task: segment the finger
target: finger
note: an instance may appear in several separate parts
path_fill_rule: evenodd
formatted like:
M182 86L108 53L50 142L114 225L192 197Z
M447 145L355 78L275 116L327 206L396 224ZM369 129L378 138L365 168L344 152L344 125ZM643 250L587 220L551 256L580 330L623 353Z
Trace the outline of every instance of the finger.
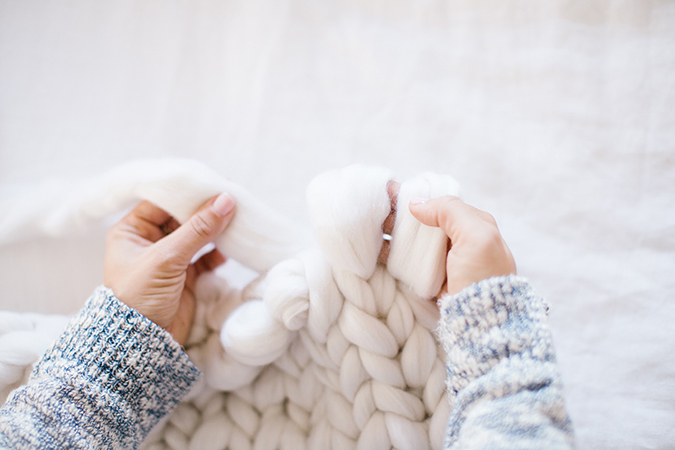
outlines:
M136 206L129 214L122 219L121 224L131 227L131 232L151 242L156 242L165 235L161 228L161 225L171 219L170 215L162 209L147 201L143 201Z
M436 297L436 298L440 297L444 294L448 292L447 277L444 281L442 286L439 292Z
M148 201L142 201L129 214L144 220L153 224L159 226L168 221L171 217L171 215L162 209Z
M203 255L195 262L188 267L185 285L188 288L194 291L198 277L203 273L215 270L219 266L226 262L227 259L218 249L214 249L210 252Z
M458 235L459 231L470 228L476 221L483 220L479 215L480 211L462 202L459 198L452 196L445 196L430 200L412 199L409 206L410 213L422 223L428 226L439 227L449 236L451 240Z
M503 242L504 250L507 256L507 260L510 261L511 265L510 270L510 274L516 275L517 273L517 266L515 260L511 251L506 242Z
M167 330L180 345L185 345L191 329L195 313L195 301L193 293L186 289L181 296L179 303L178 309L171 324Z
M390 201L390 213L385 219L382 226L383 234L391 236L396 220L396 216L398 195L400 188L400 183L390 180L387 185L388 194ZM386 265L391 248L391 243L387 240L383 240L378 259L378 263Z
M165 235L168 235L180 227L180 223L175 219L171 216L165 223L160 226L161 229Z
M203 247L214 240L226 227L233 218L235 206L235 200L228 194L222 194L206 202L191 218L172 233L163 239L160 244L177 258L177 263L187 266L196 253Z
M383 233L388 234L392 234L396 219L397 205L398 198L398 194L400 190L400 183L393 181L389 181L387 185L388 194L390 202L390 213L385 219L383 223Z
M187 267L186 273L185 284L184 283L185 288L193 292L196 286L196 281L198 277L197 269L193 263Z
M202 256L194 263L197 273L197 275L214 270L221 265L226 262L227 258L217 249L214 249L208 253L207 253Z

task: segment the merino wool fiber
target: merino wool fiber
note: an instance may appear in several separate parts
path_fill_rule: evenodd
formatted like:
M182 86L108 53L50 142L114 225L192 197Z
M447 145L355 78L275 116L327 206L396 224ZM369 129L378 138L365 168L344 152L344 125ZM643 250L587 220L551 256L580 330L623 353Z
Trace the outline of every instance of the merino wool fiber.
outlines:
M406 208L411 197L432 198L447 194L458 195L458 183L448 176L429 174L401 182L388 265L377 264L383 240L382 223L391 210L386 184L395 177L387 169L353 166L318 176L308 187L307 198L312 233L279 215L241 188L198 163L181 161L143 161L116 168L96 181L93 188L75 194L60 205L25 213L31 220L15 221L13 227L1 230L4 237L31 231L57 233L77 223L109 215L140 199L150 200L184 223L208 197L227 191L237 200L237 212L229 228L214 242L222 252L261 274L241 291L213 273L200 277L196 291L196 319L185 351L204 376L167 419L157 425L143 445L147 449L199 450L210 449L360 449L441 450L450 408L445 393L444 351L433 336L440 314L431 299L439 290L444 276L446 237L440 230L419 224ZM65 318L0 314L0 383L5 392L25 380L26 371L58 334L50 322L64 323Z

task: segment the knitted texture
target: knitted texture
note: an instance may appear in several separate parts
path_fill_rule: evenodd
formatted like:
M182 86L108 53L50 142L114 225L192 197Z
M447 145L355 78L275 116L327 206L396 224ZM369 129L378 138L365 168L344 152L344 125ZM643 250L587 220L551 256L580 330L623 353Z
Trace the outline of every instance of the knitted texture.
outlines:
M137 448L138 444L159 419L171 411L199 376L199 372L179 346L167 332L116 299L109 289L99 288L57 341L47 351L31 375L28 384L17 389L9 396L5 408L0 409L0 444L10 448L59 448L80 449L103 448Z
M564 406L562 384L555 360L551 335L547 323L547 306L524 279L516 277L499 277L479 282L453 296L446 295L439 299L442 315L438 330L439 338L447 352L447 387L453 407L444 448L463 448L538 449L546 442L546 448L568 449L573 446L572 426Z
M147 441L148 448L233 449L259 448L362 449L418 449L441 448L449 412L449 405L445 396L443 355L432 334L438 318L433 303L420 300L411 293L397 288L395 280L387 274L383 266L379 266L371 278L346 294L343 307L329 311L332 320L316 319L326 324L315 337L307 327L293 333L286 345L281 332L267 344L276 356L279 346L285 350L273 362L257 368L248 364L261 360L261 350L238 342L224 351L218 343L216 330L209 330L204 341L187 346L189 355L204 371L207 385L190 401L181 405L169 418L166 428L156 431ZM239 307L224 325L221 336L239 319L242 331L266 312L260 305L250 313ZM367 315L358 307L367 298L377 310L376 316ZM244 349L251 349L251 353L242 358ZM226 389L230 392L216 393L214 389ZM262 342L260 335L256 333L254 340ZM217 300L209 306L218 309ZM422 323L416 319L416 314L424 318ZM243 305L255 304L252 298ZM335 294L341 298L340 290L335 288Z
M51 344L56 341L69 322L70 317L58 315L43 315L32 313L18 313L6 311L0 311L0 403L4 403L11 390L26 382L33 366Z
M411 217L406 200L411 196L431 197L458 193L457 183L449 176L429 174L402 182L398 211L387 266L376 264L382 241L382 223L392 210L387 185L394 175L385 169L354 166L321 175L310 184L307 195L314 242L308 233L299 233L240 188L202 166L192 163L156 164L144 162L116 170L96 181L97 187L83 190L85 197L63 202L71 209L44 210L18 234L48 222L49 230L64 229L86 217L101 216L138 197L151 201L183 222L209 197L220 191L230 192L237 201L237 211L229 228L214 242L221 251L263 274L241 292L230 289L225 281L213 276L201 277L196 290L196 320L187 344L187 353L204 374L204 382L193 389L189 405L181 408L150 435L147 446L178 449L241 448L347 449L358 448L441 449L449 409L444 394L443 352L432 336L440 314L429 299L439 290L443 279L446 238L440 229L423 226Z
M429 174L402 182L387 266L376 263L382 240L382 223L391 210L386 185L393 175L387 170L354 166L319 176L310 184L307 195L314 241L259 204L242 189L200 166L196 170L193 164L155 164L146 162L105 176L100 199L66 202L72 210L43 211L34 225L49 223L52 230L67 226L83 217L112 213L111 205L125 204L138 197L150 200L184 222L207 197L224 190L235 194L238 207L232 224L215 242L219 249L263 274L242 290L232 289L225 280L211 273L201 276L195 289L196 319L186 346L190 359L204 374L179 406L153 429L143 446L148 449L201 450L234 449L441 450L452 403L454 420L464 429L476 418L472 406L477 398L498 399L505 395L509 373L499 374L501 359L517 356L519 348L533 369L514 363L524 377L550 374L550 397L560 390L545 330L520 343L516 337L520 317L538 331L542 318L509 298L532 297L525 288L496 293L479 286L462 295L456 311L445 307L441 339L447 342L450 403L445 393L445 352L432 336L441 315L430 299L440 289L444 275L447 238L440 229L423 226L411 216L406 204L411 196L431 198L459 192L451 177ZM110 354L119 367L102 362L101 368L85 365L89 382L94 371L102 377L115 376L115 399L100 401L104 418L124 408L137 408L149 417L131 416L121 423L121 445L132 446L188 389L187 377L165 399L150 388L146 396L132 390L132 379L147 387L143 376L153 376L152 370L133 371L141 347L130 344ZM59 347L66 361L76 361L70 356L104 351L92 333L89 340L65 337L73 348ZM51 350L44 361L55 366L54 373L39 365L35 376L51 376L75 370L75 364L58 363ZM159 354L177 358L176 347L151 347ZM459 331L468 330L483 343L474 348ZM448 442L459 442L463 434L451 427ZM109 344L116 344L117 333L105 331ZM103 430L91 422L84 434ZM559 402L545 403L552 408L564 408L561 396ZM476 422L483 432L490 422L486 419ZM80 318L100 315L90 308ZM82 383L75 386L85 392L95 392ZM7 379L14 384L18 368ZM183 355L185 367L196 372ZM31 393L22 387L17 396Z
M197 309L196 324L186 346L189 356L205 373L205 386L196 389L191 406L179 409L179 418L170 417L168 426L153 433L146 444L152 448L193 449L243 448L344 449L441 449L449 410L444 394L444 353L431 334L438 322L439 312L423 293L439 291L442 281L444 255L437 252L419 252L414 261L404 251L392 252L386 266L376 264L382 241L382 223L392 209L386 187L393 174L386 170L353 166L318 176L309 186L307 196L312 227L317 244L279 263L241 292L230 289L225 281L213 276L202 277L196 289ZM440 230L427 227L417 224L393 230L393 242L406 242L409 248L445 246L446 237ZM457 192L457 185L450 177L431 175L401 183L407 194L428 197ZM410 221L407 207L399 209L395 222ZM410 277L403 281L392 276L393 267ZM183 417L196 415L203 419L185 426ZM226 404L226 412L208 404L214 401ZM414 267L425 267L425 272L412 277ZM204 411L216 411L212 417Z
M545 315L541 311L542 302L522 279L508 278L488 280L473 286L456 296L443 298L444 319L437 330L445 345L455 342L448 363L448 383L459 400L449 422L446 448L553 448L568 449L573 447L571 427L565 413L558 377L553 365L551 343L546 331ZM16 448L78 448L71 437L89 431L88 440L79 442L89 448L120 448L113 443L126 441L126 448L134 448L143 437L147 427L140 427L138 433L129 437L129 422L125 420L106 421L104 429L99 425L109 414L109 401L119 385L117 378L106 375L108 371L116 372L107 358L79 358L79 367L60 363L68 360L66 355L81 354L91 342L67 339L76 335L90 336L100 324L94 319L102 314L126 314L128 322L144 321L138 314L127 315L127 308L102 289L95 296L103 292L108 301L91 301L54 348L77 346L80 350L65 350L60 355L50 350L38 367L48 364L54 384L39 383L17 391L10 402L0 411L0 446ZM171 416L167 427L160 429L163 443L156 442L150 447L191 448L222 448L229 439L229 448L251 448L246 437L237 426L245 427L250 419L258 416L235 397L210 393L207 389L189 403L181 403ZM138 398L146 398L166 383L173 384L175 371L155 371L156 377L135 379L134 386ZM136 417L139 424L152 423L164 411L145 407L146 401L125 403L136 410L122 417ZM69 375L80 372L96 377L89 380L86 401L75 395L76 385L69 384ZM143 352L144 358L162 362L175 352L175 345L158 345L150 352ZM147 322L139 326L127 327L126 337L143 339L147 332ZM184 389L170 389L161 401L170 406L183 395ZM81 417L93 417L94 429L73 419L73 410ZM28 407L46 394L53 395L41 409ZM118 366L125 366L125 358L137 362L136 353L132 351L124 354ZM330 448L352 448L347 441L329 442ZM270 440L256 440L255 448L269 448ZM536 380L538 371L555 382ZM479 369L474 354L488 362ZM283 441L280 448L296 448L293 442ZM508 328L510 337L497 330L502 327ZM530 340L533 330L541 337ZM368 444L379 449L377 440ZM62 388L50 389L55 384L63 384ZM230 417L236 420L236 426L227 421ZM520 364L525 354L528 364ZM192 442L185 437L193 434ZM78 399L74 410L73 398ZM275 432L268 427L264 432Z

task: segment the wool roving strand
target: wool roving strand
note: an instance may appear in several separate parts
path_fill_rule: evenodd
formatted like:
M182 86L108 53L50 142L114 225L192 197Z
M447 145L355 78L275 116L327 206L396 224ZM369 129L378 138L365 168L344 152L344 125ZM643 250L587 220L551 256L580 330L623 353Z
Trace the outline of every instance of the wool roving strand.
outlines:
M389 171L350 167L341 171L321 175L311 183L307 194L311 220L318 245L276 265L242 296L245 306L235 309L219 331L223 348L211 345L211 349L243 366L260 370L250 382L250 375L229 392L220 395L247 411L248 420L242 420L234 406L218 418L223 428L240 431L244 448L292 448L327 449L428 449L440 449L450 408L445 395L443 353L432 335L439 314L430 298L440 289L444 271L446 239L440 230L409 223L411 218L400 206L392 235L393 258L386 267L376 263L382 241L382 223L390 209L386 186L392 176ZM457 193L457 183L448 177L429 174L402 183L399 205L406 205L411 196L429 197ZM206 428L199 428L192 438L185 436L190 448L202 448L210 439ZM226 377L232 384L231 372L215 373L207 368L207 381ZM232 440L213 448L236 448ZM391 266L404 276L393 277ZM419 273L419 268L426 268L430 273ZM166 433L160 443L167 444ZM206 289L207 277L200 287Z
M104 174L80 180L66 182L56 185L49 183L41 184L10 200L7 209L0 219L0 244L43 235L58 236L91 224L97 220L125 210L141 200L148 200L168 212L181 223L189 219L206 200L222 192L229 192L237 201L237 211L227 230L216 240L216 244L225 254L257 272L265 272L277 263L308 247L311 243L306 227L280 214L250 193L239 184L227 179L199 161L176 159L137 160L114 168Z
M316 244L298 234L283 217L266 215L266 210L241 188L189 163L178 168L167 163L149 182L140 175L146 164L117 171L98 187L99 201L91 196L81 203L74 201L51 218L52 228L75 222L74 217L102 217L137 197L148 199L184 221L206 198L222 190L233 193L238 203L238 226L231 226L216 243L220 248L263 274L241 291L229 287L226 281L212 274L200 278L196 291L197 307L195 323L187 345L188 354L206 375L189 396L149 437L144 448L199 449L440 449L450 408L445 395L443 352L433 337L439 314L431 299L443 280L446 239L440 230L419 225L406 209L410 196L429 197L457 193L457 184L450 177L428 174L402 183L389 260L386 266L376 263L382 240L382 222L390 211L387 184L394 176L387 170L355 166L320 176L311 183L307 195ZM274 233L277 223L286 223L279 238L266 239L264 233ZM112 179L124 180L111 193ZM241 236L245 245L235 243Z
M13 389L24 383L33 365L51 343L57 339L68 323L70 317L59 315L45 315L30 313L24 314L5 311L0 311L0 404L4 403L9 393Z

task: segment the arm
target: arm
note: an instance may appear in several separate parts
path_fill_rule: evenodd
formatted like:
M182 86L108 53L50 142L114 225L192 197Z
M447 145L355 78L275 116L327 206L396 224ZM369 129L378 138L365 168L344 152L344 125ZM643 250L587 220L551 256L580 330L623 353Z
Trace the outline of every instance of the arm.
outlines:
M445 448L464 449L541 449L570 449L574 447L572 425L565 409L561 380L555 360L555 355L547 320L547 306L524 279L510 276L493 278L479 282L454 295L445 295L439 301L442 317L438 333L448 355L447 367L448 375L447 382L449 394L454 403L447 430Z
M561 382L547 320L547 307L525 280L515 277L516 267L511 252L500 234L495 220L491 215L465 204L455 197L447 196L432 200L412 199L409 210L422 224L441 228L449 238L446 266L447 274L445 292L438 301L442 313L438 333L447 354L448 392L453 407L449 421L445 449L568 449L574 446L572 426L564 406Z
M99 288L57 341L40 360L27 384L14 391L0 411L0 447L19 449L70 449L137 448L153 426L179 402L200 375L181 347L189 334L194 314L193 290L199 273L213 269L226 260L215 248L192 264L191 260L199 250L218 236L233 218L235 201L225 193L207 202L186 224L180 225L166 212L147 202L142 202L108 233L104 277L105 287Z
M97 289L81 311L71 322L58 340L45 354L31 375L28 384L13 391L5 405L0 410L0 446L16 449L44 449L65 448L72 449L137 448L152 427L166 414L173 409L199 377L199 372L182 349L169 333L117 299L110 289L102 287Z

